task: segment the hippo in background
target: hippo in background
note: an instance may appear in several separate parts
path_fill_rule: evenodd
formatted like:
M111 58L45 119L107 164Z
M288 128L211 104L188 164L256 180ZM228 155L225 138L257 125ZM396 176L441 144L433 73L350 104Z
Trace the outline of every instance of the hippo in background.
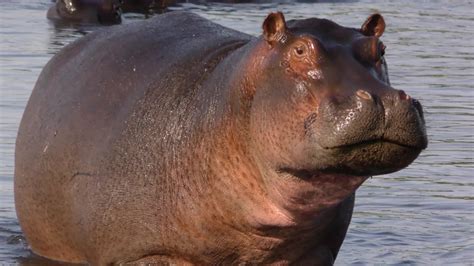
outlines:
M48 9L47 18L55 21L84 23L110 25L111 24L120 24L122 20L122 13L130 13L128 12L147 14L160 13L164 11L167 7L176 2L173 0L58 0Z
M386 48L380 39L385 29L384 18L378 14L371 15L358 29L344 27L325 19L311 18L286 22L282 13L272 13L264 20L262 36L254 37L220 26L192 13L171 12L144 21L93 32L65 47L53 57L43 70L33 90L20 125L16 144L14 185L16 210L21 227L33 251L41 256L60 261L101 265L135 263L166 265L265 264L331 265L335 261L351 219L356 189L369 177L398 171L409 165L428 144L421 104L403 91L390 86L384 54Z
M47 18L54 21L61 21L81 23L102 24L117 24L121 23L121 17L122 13L121 6L121 0L57 0L49 9L47 13Z

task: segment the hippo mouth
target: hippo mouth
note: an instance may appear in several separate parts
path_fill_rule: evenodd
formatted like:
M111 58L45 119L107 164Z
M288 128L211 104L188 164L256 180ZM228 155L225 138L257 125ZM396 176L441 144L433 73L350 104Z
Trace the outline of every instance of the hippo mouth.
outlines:
M323 147L324 149L331 150L350 148L355 149L359 147L368 146L376 144L383 143L391 144L405 148L416 150L420 150L420 151L426 148L428 144L424 143L414 143L416 144L404 143L400 142L400 141L383 138L379 138L375 139L369 139L354 143Z
M358 176L369 176L386 174L398 171L406 167L415 160L422 150L426 147L426 143L417 141L410 143L384 138L378 138L365 140L353 143L322 147L322 154L315 158L317 162L316 168L319 172L330 173L337 173Z

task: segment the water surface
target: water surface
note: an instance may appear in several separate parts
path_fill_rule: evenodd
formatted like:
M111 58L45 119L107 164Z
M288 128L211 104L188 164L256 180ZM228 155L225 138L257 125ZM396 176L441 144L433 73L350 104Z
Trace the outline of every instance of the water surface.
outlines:
M473 159L474 143L474 4L468 1L360 1L356 2L322 3L246 4L237 5L225 4L199 5L185 4L171 9L176 10L190 10L223 25L254 35L260 35L262 21L270 11L282 10L288 19L315 17L328 18L346 26L359 27L369 14L380 11L385 17L388 27L382 39L387 46L387 55L392 85L419 99L424 106L430 143L428 149L408 168L396 173L370 179L358 190L353 220L337 260L336 265L385 265L389 264L474 265L474 165ZM43 66L61 47L99 27L87 26L74 27L67 25L54 25L46 20L45 15L50 1L3 0L0 18L0 262L34 265L43 265L47 263L31 255L21 234L14 209L13 190L14 143L22 113L35 82ZM142 15L126 14L124 24L144 19Z

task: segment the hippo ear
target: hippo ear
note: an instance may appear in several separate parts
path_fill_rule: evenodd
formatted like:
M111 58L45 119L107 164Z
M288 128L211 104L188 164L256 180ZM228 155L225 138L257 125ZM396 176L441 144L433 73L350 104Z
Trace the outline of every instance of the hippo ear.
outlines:
M275 13L270 13L267 17L263 23L262 28L263 26L263 35L266 41L270 43L272 43L280 41L280 39L284 37L286 32L287 28L284 16L281 12L277 12Z
M383 16L379 14L372 14L372 15L368 17L361 27L360 32L367 36L373 36L378 37L382 36L383 33L385 29L385 22Z

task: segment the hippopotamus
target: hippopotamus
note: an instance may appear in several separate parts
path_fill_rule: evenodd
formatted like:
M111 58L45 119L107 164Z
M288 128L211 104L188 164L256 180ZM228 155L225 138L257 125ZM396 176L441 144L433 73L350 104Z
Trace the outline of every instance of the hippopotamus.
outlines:
M163 12L167 7L175 3L175 0L57 0L54 5L49 8L47 15L48 18L54 21L79 23L102 24L106 25L115 24L120 24L122 20L121 14L130 12L146 14L157 13Z
M80 23L89 23L112 24L117 24L121 23L121 16L122 12L121 7L121 0L56 0L55 4L50 7L47 13L47 18L54 21L62 21Z
M172 12L142 22L112 27L89 34L62 49L45 66L33 90L20 125L16 145L14 190L17 215L26 239L35 253L54 260L97 265L116 264L162 264L191 265L225 264L331 265L335 260L348 228L353 210L355 191L367 178L397 171L409 165L428 146L421 104L402 90L391 87L384 58L385 46L380 39L386 24L381 14L373 14L358 28L343 27L329 20L314 18L286 21L282 12L271 13L265 19L261 36L255 37L221 26L192 13Z

